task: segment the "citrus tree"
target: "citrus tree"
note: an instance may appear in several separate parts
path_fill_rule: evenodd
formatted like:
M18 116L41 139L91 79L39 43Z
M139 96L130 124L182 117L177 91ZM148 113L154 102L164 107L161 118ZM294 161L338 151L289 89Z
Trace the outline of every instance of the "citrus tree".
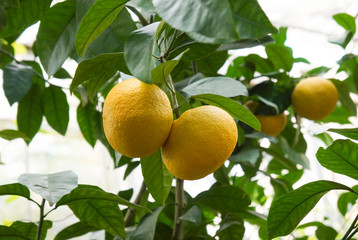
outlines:
M44 118L55 131L62 135L66 134L69 118L69 106L66 94L72 94L80 100L76 113L78 124L84 138L90 145L103 144L112 158L115 168L125 167L127 176L140 165L144 181L137 196L133 196L133 189L116 193L106 192L98 186L79 184L76 174L70 171L45 175L27 173L20 176L18 182L0 186L0 195L19 195L39 206L40 218L38 223L17 221L8 226L0 226L0 237L6 239L44 239L53 224L47 216L61 206L68 206L79 221L57 233L55 240L68 239L104 229L106 239L243 239L247 227L257 229L260 239L270 239L291 234L298 239L309 239L303 228L316 228L312 234L319 239L352 239L357 231L357 217L353 220L348 213L357 199L357 187L320 179L306 184L292 187L305 176L311 161L317 161L327 169L358 181L358 129L341 127L357 115L357 107L352 98L358 91L358 57L348 52L337 61L339 69L322 66L311 70L298 77L292 77L291 70L296 63L309 63L306 59L293 57L292 49L285 45L287 28L274 28L256 0L208 0L204 1L188 0L66 0L61 2L49 0L0 0L0 65L3 76L3 90L10 105L17 104L17 129L0 130L0 137L10 140L21 137L31 148L31 142L39 131ZM342 230L339 226L327 225L324 219L299 225L301 221L328 191L341 190L337 203L338 211L327 213L329 217L341 214L342 218L353 223ZM32 50L35 61L21 61L15 57L13 44L23 31L39 20L40 24ZM342 40L334 43L345 49L352 41L356 30L355 18L343 12L332 17L347 31ZM193 180L205 177L212 173L216 181L210 188L193 197L185 191L184 180ZM265 49L266 56L251 54L232 59L226 72L219 71L228 60L230 50L254 47L259 45ZM319 138L328 147L317 150L316 159L309 160L306 155L307 138ZM302 133L314 120L316 124L336 123L337 128L327 128L316 135ZM78 64L75 74L71 76L62 66L67 59L74 59ZM334 71L344 73L345 79L325 79L325 73ZM54 79L71 79L71 84L65 87L54 84ZM34 201L29 190L40 195L43 202ZM331 133L339 134L342 139L333 140ZM46 202L52 207L48 213L44 211ZM214 235L207 232L210 227L216 231Z

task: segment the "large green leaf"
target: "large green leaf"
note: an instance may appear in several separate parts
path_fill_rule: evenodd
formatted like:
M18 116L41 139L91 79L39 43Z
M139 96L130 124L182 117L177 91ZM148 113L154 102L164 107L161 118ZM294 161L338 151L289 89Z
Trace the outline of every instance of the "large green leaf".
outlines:
M56 208L63 205L67 205L78 202L90 200L94 200L108 202L112 202L116 204L117 205L119 204L131 207L132 208L143 210L147 212L150 212L150 210L130 202L114 194L103 191L103 190L96 186L84 185L86 186L80 185L79 186L79 187L75 189L68 194L64 196L61 200L57 202L56 207Z
M192 203L193 205L198 204L202 204L211 208L218 211L230 211L228 212L237 211L241 211L247 208L251 202L249 197L245 192L236 186L228 185L229 186L214 187L206 191L202 192L194 198Z
M77 28L75 12L76 12L76 0L69 0L67 1L61 2L51 7L41 22L36 40L36 49L43 67L50 76L57 72L65 61L74 47L74 42Z
M287 194L282 196L272 203L268 216L267 221L268 235L270 239L275 237L288 235L294 230L299 223L313 208L317 204L321 197L331 190L339 190L354 191L346 186L335 182L322 180L309 183Z
M358 128L348 128L340 129L330 128L332 129L328 129L328 131L337 133L346 137L356 140L358 140Z
M9 7L11 8L6 9L7 15L7 24L4 30L0 31L0 38L8 37L20 34L23 31L28 27L41 19L49 8L52 0L21 0L20 3L20 7L15 6Z
M77 108L77 121L79 125L82 134L87 142L88 142L93 148L97 140L95 128L96 128L96 124L95 120L96 116L96 111L93 105L89 102L84 106L81 103Z
M148 83L152 83L151 76L151 71L159 65L159 61L152 55L156 55L154 44L156 31L159 25L159 22L156 22L134 31L130 34L126 42L124 49L124 57L127 65L132 75L143 81Z
M23 99L19 102L18 106L17 115L17 119L18 129L27 135L31 139L33 138L40 128L42 122L43 114L41 94L41 87L37 84L33 84L32 86Z
M245 107L236 101L229 98L213 94L202 94L193 96L191 97L211 105L219 107L223 109L228 112L231 116L245 123L255 129L260 131L261 127L259 120Z
M230 0L231 8L232 6L233 15L237 30L241 38L257 39L266 35L269 33L274 33L278 31L275 28L271 23L261 8L257 0L244 0L238 1L234 0Z
M88 81L88 90L89 98L93 99L100 87L108 80L118 71L128 73L128 70L124 61L123 53L105 53L97 56L83 61L77 67L75 75L70 87L71 92L76 87L82 83Z
M3 87L6 97L11 105L15 103L20 101L26 94L29 90L32 82L33 74L31 67L20 64L12 63L5 66L3 74Z
M44 115L47 121L51 127L61 134L65 135L67 128L69 120L69 105L67 101L66 95L61 88L52 85L48 87L43 91L43 96Z
M149 214L143 218L134 232L131 236L131 240L153 240L154 238L156 225L159 215L165 207L158 207L158 208L154 210L152 214Z
M99 229L103 229L110 233L110 234L120 236L118 237L124 238L125 236L124 224L123 215L117 204L110 201L94 200L82 200L69 203L68 205L77 218L82 222Z
M168 23L175 28L185 32L190 33L190 36L199 41L213 43L219 43L232 42L240 38L236 29L234 20L229 2L225 0L218 1L214 0L153 0L153 4L158 14Z
M209 77L194 82L188 85L181 90L191 96L195 95L204 94L213 94L220 95L226 97L232 97L241 95L242 96L247 96L248 94L246 87L239 81L232 78L226 77Z
M19 138L21 138L25 140L26 141L30 141L30 139L22 132L17 130L8 129L0 131L0 137L5 139L8 140L13 140Z
M160 150L150 156L141 158L140 163L141 161L141 166L142 172L147 188L149 192L156 201L160 204L164 204L171 189L172 182L173 176L166 168L163 162Z
M18 179L19 182L27 187L36 193L40 195L49 202L50 206L51 206L57 202L65 195L71 192L75 188L77 187L78 183L78 177L74 172L70 171L61 172L50 174L22 174Z
M30 192L27 187L21 184L17 183L12 183L14 184L10 184L2 185L0 187L0 195L12 195L21 196L25 198L30 199Z
M54 240L65 240L81 236L89 232L99 231L100 229L97 228L87 224L88 223L82 222L77 222L65 228L59 232L56 236Z
M278 69L282 69L286 71L290 71L292 68L294 61L292 49L288 47L275 44L270 44L266 45L265 50L269 60L271 60L276 68Z
M0 0L0 6L7 7L7 8L10 7L19 7L20 5L19 0Z
M128 0L119 0L115 1L109 0L97 0L91 7L83 18L79 26L76 37L75 42L76 49L80 56L83 56L88 47L92 41L100 35L105 29L111 25Z
M343 174L358 180L358 161L357 163L358 155L358 144L350 140L335 140L333 144L325 149L319 148L316 154L317 159L321 165L330 170L337 173Z

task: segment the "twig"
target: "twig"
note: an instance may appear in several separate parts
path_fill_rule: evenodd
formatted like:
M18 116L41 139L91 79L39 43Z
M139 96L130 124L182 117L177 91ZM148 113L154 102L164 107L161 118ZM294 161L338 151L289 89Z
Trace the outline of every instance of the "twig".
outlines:
M174 224L172 236L172 240L181 240L182 238L182 227L183 221L179 217L183 215L184 205L184 180L177 178L176 179L176 184L175 203L175 211Z
M350 226L346 233L342 239L343 240L347 240L351 239L354 235L358 231L357 228L356 224L358 220L358 215L357 215ZM355 232L354 230L352 234L352 230L354 229L355 229Z
M128 209L124 218L125 226L130 226L130 225L133 221L135 214L135 212L136 210L132 208L128 208ZM134 202L134 204L140 204L141 198L143 194L146 190L146 185L144 181L143 181L142 185L140 189Z
M143 26L149 25L149 23L147 19L142 15L140 11L138 11L135 7L126 5L126 7L134 13L138 18Z
M43 199L40 207L40 214L39 225L37 231L36 240L41 240L41 236L43 223L44 219L44 210L46 201L47 200Z

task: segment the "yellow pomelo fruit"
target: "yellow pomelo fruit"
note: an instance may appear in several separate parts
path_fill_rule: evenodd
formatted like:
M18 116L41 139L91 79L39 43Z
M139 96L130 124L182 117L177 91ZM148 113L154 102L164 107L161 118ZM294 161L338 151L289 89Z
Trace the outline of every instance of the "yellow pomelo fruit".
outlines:
M128 79L117 84L108 94L105 100L103 110L103 119L104 131L107 138L112 147L118 152L129 157L142 157L150 155L158 150L165 142L170 132L173 121L173 116L170 102L166 94L158 86L145 83L137 79Z
M214 106L201 106L184 112L178 119L174 121L170 134L162 149L162 155L164 163L169 171L178 178L186 180L193 180L202 178L217 170L228 158L234 150L238 136L238 132L236 124L232 117L226 111Z
M267 135L269 136L273 136L274 137L278 135L283 131L285 127L287 122L286 116L283 112L282 114L274 115L270 115L264 116L258 115L256 116L259 121L260 121L261 125L261 131Z
M291 97L292 99L292 104L294 109L297 114L305 118L313 120L320 120L326 117L332 113L336 106L338 98L338 93L336 88L334 84L330 81L326 79L317 77L310 77L300 81L295 87Z

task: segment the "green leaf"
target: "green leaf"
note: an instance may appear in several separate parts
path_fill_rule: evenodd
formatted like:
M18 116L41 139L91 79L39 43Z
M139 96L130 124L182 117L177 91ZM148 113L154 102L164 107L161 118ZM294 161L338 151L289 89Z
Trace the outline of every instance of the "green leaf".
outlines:
M275 41L276 44L283 46L285 45L285 42L287 38L287 29L289 28L285 27L280 27L278 33L272 35L272 37Z
M331 227L323 225L320 226L319 225L316 231L316 233L315 231L318 240L335 240L338 234L336 230Z
M5 130L0 131L0 137L5 139L8 140L13 140L19 138L21 138L25 140L26 141L30 141L30 140L27 136L27 135L20 131L9 129Z
M234 215L230 215L226 217L225 217L221 223L220 224L220 228L216 233L220 240L239 240L243 239L245 231L245 229L244 224L242 219Z
M270 239L275 237L288 235L294 230L299 223L313 208L317 204L321 197L331 190L339 190L354 191L346 186L335 182L327 181L322 180L308 183L295 190L290 192L287 194L282 196L272 203L268 216L267 221L268 235Z
M354 34L356 31L356 27L355 18L352 16L346 13L341 13L333 15L333 19L341 26L345 29L345 30L350 31Z
M123 215L117 204L110 201L94 200L83 200L70 203L68 205L77 218L82 222L99 229L103 229L110 233L110 234L120 236L118 237L124 238L125 236L124 224Z
M171 60L169 60L158 66L151 71L151 78L153 82L157 84L166 82L171 72L177 65L179 63L183 56L188 50L184 51L186 52L183 52L173 59Z
M78 177L74 172L70 171L61 172L50 174L22 174L18 179L19 182L27 187L36 193L40 195L49 202L50 206L51 206L60 200L63 196L67 194L77 187L78 183Z
M143 82L152 83L151 76L151 71L159 65L159 61L152 55L156 55L154 46L155 38L156 31L159 25L159 21L151 24L139 29L132 32L129 36L124 47L124 57L127 65L132 75L136 77Z
M4 30L0 31L0 38L3 38L12 36L17 35L24 31L28 27L40 20L44 16L46 12L49 8L52 0L21 0L20 3L20 7L17 7L16 5L6 9L7 13L7 24Z
M194 223L195 225L199 225L201 223L202 219L202 213L199 207L195 205L189 209L186 213L179 218L179 219L190 222Z
M104 191L98 187L97 186L85 185L79 185L78 188L77 188L73 190L68 194L64 196L57 202L56 207L56 208L63 205L69 205L73 203L90 200L93 200L107 202L112 202L118 205L118 204L126 206L140 210L143 210L147 212L150 212L150 210L130 202L112 193L109 193Z
M220 51L222 51L234 49L238 49L249 48L267 44L270 43L271 43L275 40L270 36L268 35L257 39L244 39L237 41L233 43L229 43L221 45L217 50Z
M179 30L189 33L190 36L199 41L211 43L219 43L232 42L240 38L235 27L235 24L229 3L227 0L218 1L212 0L153 0L153 4L160 17L173 27Z
M256 117L245 107L236 101L229 98L217 95L211 94L202 94L200 95L196 95L191 97L211 105L219 107L223 109L228 112L231 116L245 123L255 129L259 131L260 131L261 127L260 123Z
M229 0L233 13L233 15L237 30L241 38L259 38L268 34L269 33L273 33L277 32L276 28L272 25L267 17L261 8L257 0L243 0L239 1L233 0Z
M294 61L292 49L288 47L274 44L270 44L266 45L265 50L269 60L271 60L276 68L278 69L282 69L286 71L290 71L292 68Z
M70 86L70 90L72 91L79 85L84 82L88 81L88 90L89 98L93 100L94 96L96 96L97 92L102 85L108 80L118 71L129 73L124 60L123 53L105 53L97 56L83 61L79 64L76 70L75 75L72 82Z
M56 73L60 68L74 48L74 44L77 28L75 12L76 12L76 0L69 0L67 1L61 2L51 7L45 16L41 21L38 33L36 39L36 46L38 55L43 66L46 71L50 76Z
M350 138L354 140L358 140L358 128L352 128L340 129L330 128L332 129L328 129L327 131L334 132L344 136Z
M207 56L203 58L196 60L196 63L198 71L208 77L211 76L218 76L218 72L223 65L224 65L227 60L229 56L227 51L214 51Z
M298 152L291 148L287 141L284 137L279 136L278 139L279 141L277 145L282 150L284 157L288 158L291 162L301 165L304 168L309 169L309 160L305 154L303 153Z
M325 149L321 147L317 150L316 156L321 165L330 170L337 173L343 174L358 180L358 164L357 160L358 156L358 144L350 140L335 140L333 144Z
M31 86L33 75L32 68L26 65L19 64L13 63L9 63L11 64L6 65L4 69L3 76L3 87L5 95L8 100L10 105L11 105L22 100L23 98L29 90Z
M67 101L66 95L61 88L52 85L44 89L43 94L44 115L47 121L51 127L61 134L65 135L67 128L69 120L69 105Z
M91 7L83 18L79 26L76 37L75 42L76 49L80 56L83 56L88 47L92 41L100 35L105 29L111 25L128 0L119 0L115 1L109 0L97 0Z
M89 101L84 107L81 103L77 108L77 121L79 125L82 134L87 142L88 142L93 148L97 140L95 130L95 122L94 120L96 116L96 111L93 106Z
M344 81L342 81L335 79L330 79L330 80L336 87L338 91L339 100L342 104L343 107L350 111L353 115L357 115L357 110L356 105L352 99L350 95L350 91L346 85Z
M152 214L149 214L144 217L139 224L134 232L131 236L131 240L153 240L154 238L156 225L159 215L165 207L158 207L158 208L154 210Z
M204 94L213 94L220 95L226 97L232 97L241 95L242 96L247 96L248 94L246 87L239 81L232 78L226 77L209 77L194 82L188 85L181 90L191 96L195 95Z
M17 183L12 183L14 184L10 184L2 185L0 187L0 195L12 195L21 196L25 198L30 199L30 192L27 187L21 184Z
M192 204L202 204L215 210L220 211L230 211L228 212L237 211L241 211L247 208L251 202L247 194L242 190L236 186L227 185L227 186L215 187L201 193L196 196L193 200Z
M164 204L171 189L172 182L173 176L166 168L163 162L160 150L155 153L147 157L144 157L140 159L143 177L149 192L156 201L160 204Z
M0 5L0 31L4 30L6 28L7 22L7 15L6 11L4 7Z
M9 227L4 226L0 226L0 238L4 239L13 240L31 240L36 239L38 226L34 223L28 223L24 222L16 221ZM48 228L49 230L52 226L52 222L50 221L44 221L43 223L41 237L38 239L44 240L47 234Z
M340 213L344 216L346 215L346 214L356 202L358 199L358 195L355 193L349 192L345 192L340 195L337 202L337 206ZM358 191L358 186L351 187L354 191Z
M5 8L12 7L19 7L20 5L19 0L0 0L0 6L7 7Z
M17 115L17 119L18 129L25 134L31 139L33 138L40 128L42 121L43 114L41 94L41 87L37 84L33 84L32 86L23 99L19 102L18 106Z
M55 240L65 240L81 236L90 232L98 231L99 229L88 224L84 222L77 222L67 227L59 232L54 239Z

